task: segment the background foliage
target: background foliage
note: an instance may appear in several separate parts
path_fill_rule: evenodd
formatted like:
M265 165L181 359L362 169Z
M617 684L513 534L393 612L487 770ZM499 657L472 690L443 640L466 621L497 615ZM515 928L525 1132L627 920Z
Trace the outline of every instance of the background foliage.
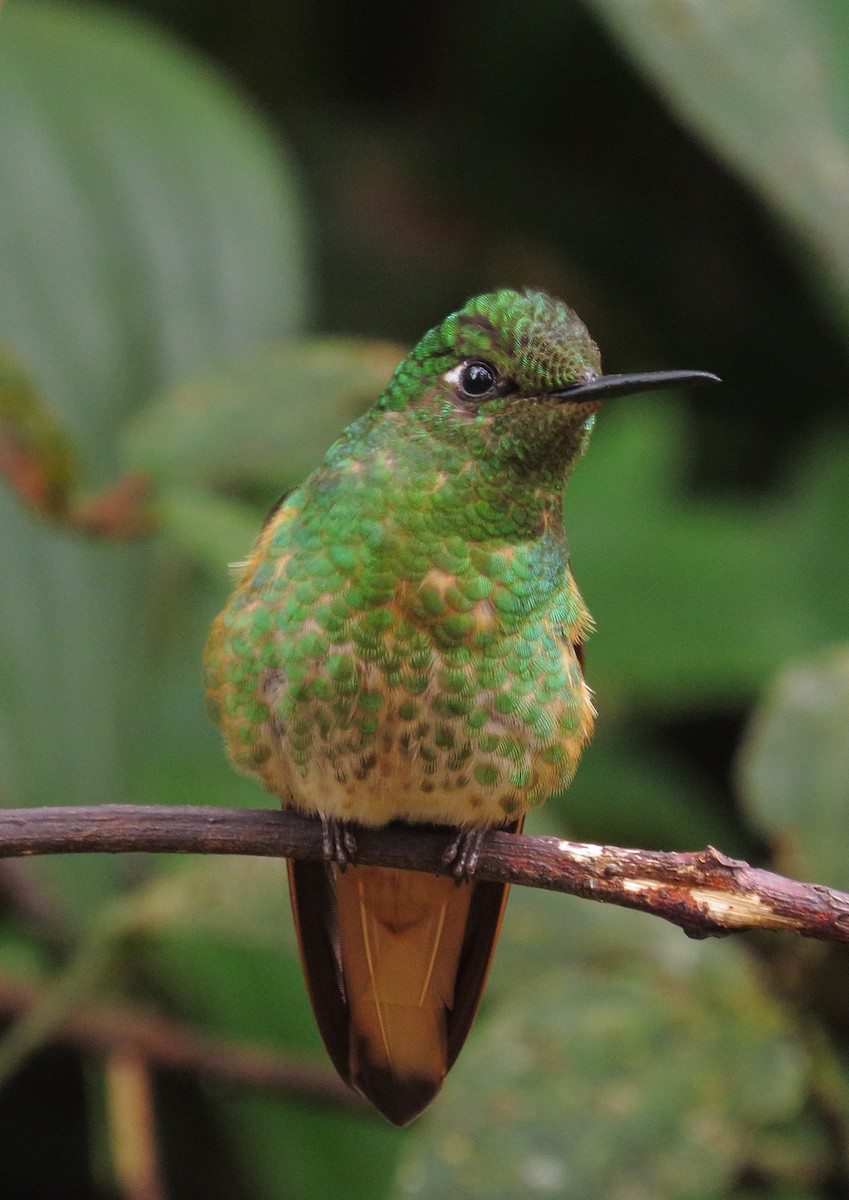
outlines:
M33 514L6 486L0 493L0 802L13 806L108 801L265 804L255 787L230 773L202 707L198 663L206 627L227 591L226 562L243 555L265 507L318 460L341 426L379 391L402 347L471 293L504 284L545 286L574 304L602 345L608 370L693 366L718 371L724 388L612 403L568 492L567 519L577 576L598 623L588 660L602 720L570 794L549 804L533 827L623 844L684 849L710 843L798 876L849 889L849 420L849 19L843 6L790 0L465 0L417 5L258 0L241 7L159 0L93 7L9 0L0 20L0 441L38 459L49 495L85 495L132 471L151 477L158 534L125 544L101 542ZM298 1103L157 1078L157 1123L168 1196L237 1198L513 1196L810 1200L849 1193L846 953L778 938L699 945L647 918L548 895L514 894L487 1000L476 1030L433 1111L407 1132ZM132 1000L216 1034L323 1059L301 984L279 864L90 858L5 864L0 879L0 978L37 980L75 998ZM0 1049L0 1182L9 1196L114 1197L100 1063L50 1048L48 1020L11 1027Z

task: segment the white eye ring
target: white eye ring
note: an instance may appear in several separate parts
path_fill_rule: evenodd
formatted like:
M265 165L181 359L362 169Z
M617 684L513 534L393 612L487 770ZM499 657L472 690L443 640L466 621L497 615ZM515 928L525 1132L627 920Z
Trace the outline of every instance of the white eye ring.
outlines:
M459 387L459 380L465 364L461 363L456 366L445 373L443 376L444 381L452 387Z
M470 401L483 400L495 393L499 377L496 368L488 361L481 359L467 359L442 377Z

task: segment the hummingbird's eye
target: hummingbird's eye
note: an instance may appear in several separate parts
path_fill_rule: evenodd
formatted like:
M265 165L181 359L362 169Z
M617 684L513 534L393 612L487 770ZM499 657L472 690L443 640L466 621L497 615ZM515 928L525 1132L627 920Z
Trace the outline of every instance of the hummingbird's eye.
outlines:
M482 398L494 391L498 378L495 368L489 363L479 360L475 360L465 363L461 368L458 378L459 387L465 396L476 399Z

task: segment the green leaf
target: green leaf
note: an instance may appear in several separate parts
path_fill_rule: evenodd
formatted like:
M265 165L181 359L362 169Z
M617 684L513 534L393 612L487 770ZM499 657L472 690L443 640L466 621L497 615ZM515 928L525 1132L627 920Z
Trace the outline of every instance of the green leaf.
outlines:
M46 395L60 407L98 472L111 474L116 427L141 398L259 340L294 331L302 319L305 294L301 206L286 157L269 132L207 66L143 22L102 9L19 1L3 12L0 63L0 338L33 369Z
M79 449L83 475L92 487L115 475L117 430L144 397L258 341L293 333L302 320L304 293L302 221L298 193L285 155L260 121L213 72L172 41L136 20L93 7L18 1L0 18L0 341L22 360ZM99 545L46 527L0 487L0 793L5 804L95 803L122 800L132 793L131 762L150 757L157 743L141 744L158 701L149 686L159 655L146 654L151 556L147 547ZM126 865L104 856L91 861L54 860L30 865L61 888L69 913L86 918L122 875Z
M286 894L286 866L280 860L238 856L230 857L212 855L186 859L167 858L165 871L138 890L123 906L136 937L150 940L176 934L180 936L201 934L248 947L257 947L296 958L297 950Z
M849 645L842 645L815 659L789 666L775 681L751 723L740 752L737 773L742 799L753 820L779 851L782 868L796 878L810 879L838 888L849 889L849 864L845 850L849 836Z
M568 1200L596 1196L702 1200L723 1195L757 1151L760 1133L794 1118L802 1106L806 1059L794 1031L778 1008L763 995L754 976L731 947L715 946L653 971L572 962L554 971L537 971L501 999L468 1046L402 1163L397 1197L486 1197L490 1200L539 1194ZM816 1148L821 1155L825 1148L822 1136Z
M320 1200L335 1193L356 1200L379 1200L389 1189L403 1135L385 1123L358 1115L348 1116L306 1105L303 1101L228 1096L211 1102L231 1127L236 1128L246 1176L267 1200ZM166 931L145 947L145 961L154 969L159 986L207 1031L221 1037L272 1045L303 1058L309 1054L332 1071L320 1041L309 1005L297 955L262 949L254 944ZM285 889L282 865L278 863L280 900Z
M142 965L155 976L158 992L201 1029L222 1039L271 1046L333 1072L319 1037L306 992L286 893L285 866L281 861L245 858L219 859L211 857L171 863L165 874L144 886L121 904L126 926L133 931L134 966ZM299 1101L248 1095L209 1098L223 1121L236 1130L245 1173L265 1198L317 1200L333 1192L357 1200L377 1200L389 1190L402 1134L376 1119L360 1115L344 1115Z
M849 630L849 573L840 567L849 560L849 473L845 467L849 456L849 437L831 431L815 438L796 468L785 536L784 553L788 563L789 580L796 594L814 645L827 644L844 638Z
M258 1193L265 1200L325 1200L330 1196L339 1196L349 1200L381 1200L390 1195L398 1159L403 1148L403 1133L376 1119L370 1121L360 1116L345 1117L308 1108L303 1102L272 1101L255 1098L239 1098L226 1104L227 1116L239 1133L245 1173L258 1184Z
M740 838L721 801L698 776L640 740L615 728L615 720L602 719L590 745L585 750L576 778L566 792L548 802L548 808L555 806L569 835L578 840L672 850L716 845L732 855L745 852ZM601 714L611 711L603 694L597 700Z
M843 4L812 5L802 0L717 0L591 0L591 5L675 109L759 191L770 204L806 237L818 254L821 268L841 289L846 299L849 287L849 35Z
M780 512L750 505L689 500L681 495L680 449L688 437L681 408L668 400L634 398L622 412L605 413L593 437L592 450L578 466L566 494L565 515L576 577L598 626L588 644L588 677L613 703L621 694L657 708L728 704L746 698L781 660L789 643L808 636L802 609L786 602L788 567L779 549L783 545Z
M221 576L225 565L239 561L247 555L261 527L261 516L252 506L231 498L224 498L209 491L175 486L162 489L157 497L156 514L164 532L183 553Z
M128 466L162 479L187 484L287 487L297 483L316 466L345 426L380 396L404 352L400 347L367 340L323 337L275 344L222 368L216 373L160 394L138 414L125 437L125 460Z

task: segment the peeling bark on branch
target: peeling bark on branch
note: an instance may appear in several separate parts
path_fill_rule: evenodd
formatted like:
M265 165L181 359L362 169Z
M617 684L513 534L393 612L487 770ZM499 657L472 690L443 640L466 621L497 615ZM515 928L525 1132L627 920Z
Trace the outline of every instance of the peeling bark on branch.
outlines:
M801 883L726 857L712 848L688 853L642 851L491 831L483 843L476 878L558 891L652 913L680 926L690 937L706 937L753 929L785 931L826 941L849 942L849 895L817 884ZM320 823L315 819L295 812L189 807L115 805L83 808L0 809L0 857L66 853L157 852L246 855L314 859L322 857ZM359 863L445 874L441 856L451 832L430 827L391 826L381 829L356 831Z

